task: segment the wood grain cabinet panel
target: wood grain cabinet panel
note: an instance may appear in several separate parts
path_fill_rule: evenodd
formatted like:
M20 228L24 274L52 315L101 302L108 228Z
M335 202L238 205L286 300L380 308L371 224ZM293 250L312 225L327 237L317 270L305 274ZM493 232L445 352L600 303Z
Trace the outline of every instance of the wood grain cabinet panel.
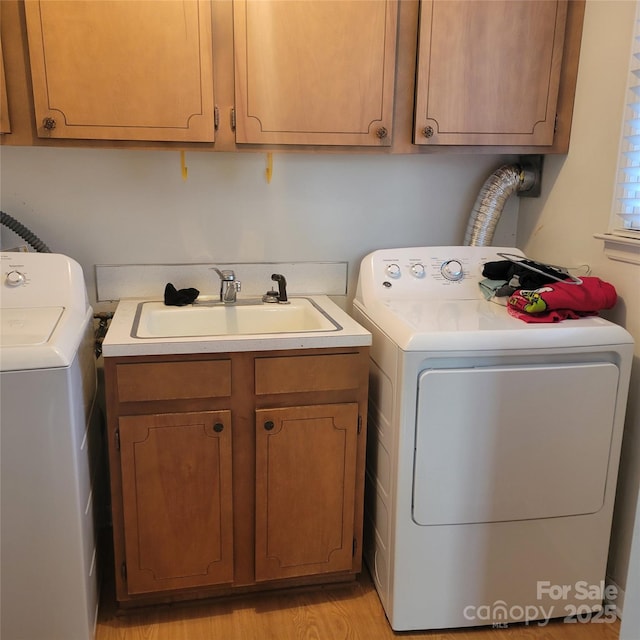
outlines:
M256 414L256 544L255 563L256 581L351 570L354 545L354 500L356 480L356 456L358 421L358 404L309 406L258 410Z
M219 151L300 149L337 152L412 153L446 152L453 146L468 152L513 153L567 153L569 145L585 0L1 0L0 9L12 134L1 136L1 144L22 145L214 150Z
M214 120L211 7L208 0L166 0L155 2L141 0L105 1L74 0L68 1L27 0L25 4L28 41L38 135L47 138L80 138L122 140L187 141L214 141Z
M233 578L233 560L231 420L229 411L120 417L120 439L122 474L122 490L128 591L133 594L180 588L205 586L231 582Z
M173 362L162 362L127 364L117 364L117 381L118 397L120 402L130 402L220 397L231 396L231 360L212 360L210 361Z
M317 391L357 389L362 382L362 359L360 354L308 355L255 358L255 386L257 395Z
M387 146L391 144L393 98L396 56L397 0L234 0L234 31L236 142L244 143Z
M1 40L0 42L0 133L10 133L11 131L8 109L7 93L3 51Z
M420 10L416 95L415 143L431 145L535 145L548 146L553 143L567 13L567 0L446 0L422 0Z
M369 347L338 348L181 355L105 357L104 366L112 507L116 597L121 606L130 607L257 590L354 580L362 565L365 454L369 356Z

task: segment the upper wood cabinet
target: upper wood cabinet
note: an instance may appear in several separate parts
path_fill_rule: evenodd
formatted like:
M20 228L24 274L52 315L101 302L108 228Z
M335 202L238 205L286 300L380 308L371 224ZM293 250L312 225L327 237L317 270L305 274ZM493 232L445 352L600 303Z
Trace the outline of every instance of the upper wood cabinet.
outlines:
M391 145L394 83L396 58L397 0L234 0L234 32L236 139L237 143L336 145Z
M0 43L0 133L9 133L11 130L8 110L6 84L4 64L4 60L1 40Z
M164 0L160 2L133 0L118 2L26 0L25 5L31 72L33 87L37 135L50 138L80 138L122 140L185 141L214 141L214 123L211 17L211 4L206 0Z
M430 153L450 148L471 153L564 153L568 151L585 4L583 0L19 0L1 0L0 7L8 103L2 114L10 116L12 133L0 136L1 144L174 149L198 148L218 151L287 149L397 153Z
M567 0L518 0L421 0L416 93L416 113L414 143L422 145L549 145L553 144L567 12Z

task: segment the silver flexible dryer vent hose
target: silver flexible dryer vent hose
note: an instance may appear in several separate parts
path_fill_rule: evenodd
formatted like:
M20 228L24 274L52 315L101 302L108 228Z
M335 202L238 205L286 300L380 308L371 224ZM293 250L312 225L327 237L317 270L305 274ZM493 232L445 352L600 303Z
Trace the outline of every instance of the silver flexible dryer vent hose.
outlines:
M503 210L506 201L514 192L529 189L535 177L519 165L504 165L495 171L485 182L478 195L470 216L464 239L464 246L491 246L495 229Z

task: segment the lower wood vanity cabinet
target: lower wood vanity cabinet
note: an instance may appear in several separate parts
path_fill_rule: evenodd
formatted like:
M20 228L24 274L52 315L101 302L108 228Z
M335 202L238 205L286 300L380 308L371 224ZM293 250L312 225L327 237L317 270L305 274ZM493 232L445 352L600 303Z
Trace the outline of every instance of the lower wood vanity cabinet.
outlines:
M119 444L121 467L127 591L131 594L224 584L233 581L233 563L231 415L229 411L123 416L119 418Z
M368 347L198 355L106 357L105 364L117 601L124 607L191 599L272 588L352 580L361 568L366 408L368 377Z
M345 403L257 410L256 415L256 528L255 565L256 581L262 581L351 570L353 566L355 493L358 434L358 403Z

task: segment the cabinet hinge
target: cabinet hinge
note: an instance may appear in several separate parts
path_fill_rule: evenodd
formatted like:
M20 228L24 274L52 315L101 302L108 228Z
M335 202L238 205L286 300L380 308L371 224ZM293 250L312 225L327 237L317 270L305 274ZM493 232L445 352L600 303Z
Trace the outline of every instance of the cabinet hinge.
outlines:
M232 131L236 131L236 116L235 109L232 107L230 111L230 124Z
M359 413L358 418L357 433L360 434L362 430L362 417Z
M356 556L357 546L357 541L354 537L352 545L352 557L354 557Z
M125 582L127 581L127 571L126 562L122 562L120 571L122 580Z
M214 106L214 131L217 131L219 128L220 117L219 114L219 110L218 105Z
M554 123L554 133L557 132L558 122L558 115L556 112Z
M120 435L119 430L116 430L114 436L115 442L115 446L117 451L120 451Z

